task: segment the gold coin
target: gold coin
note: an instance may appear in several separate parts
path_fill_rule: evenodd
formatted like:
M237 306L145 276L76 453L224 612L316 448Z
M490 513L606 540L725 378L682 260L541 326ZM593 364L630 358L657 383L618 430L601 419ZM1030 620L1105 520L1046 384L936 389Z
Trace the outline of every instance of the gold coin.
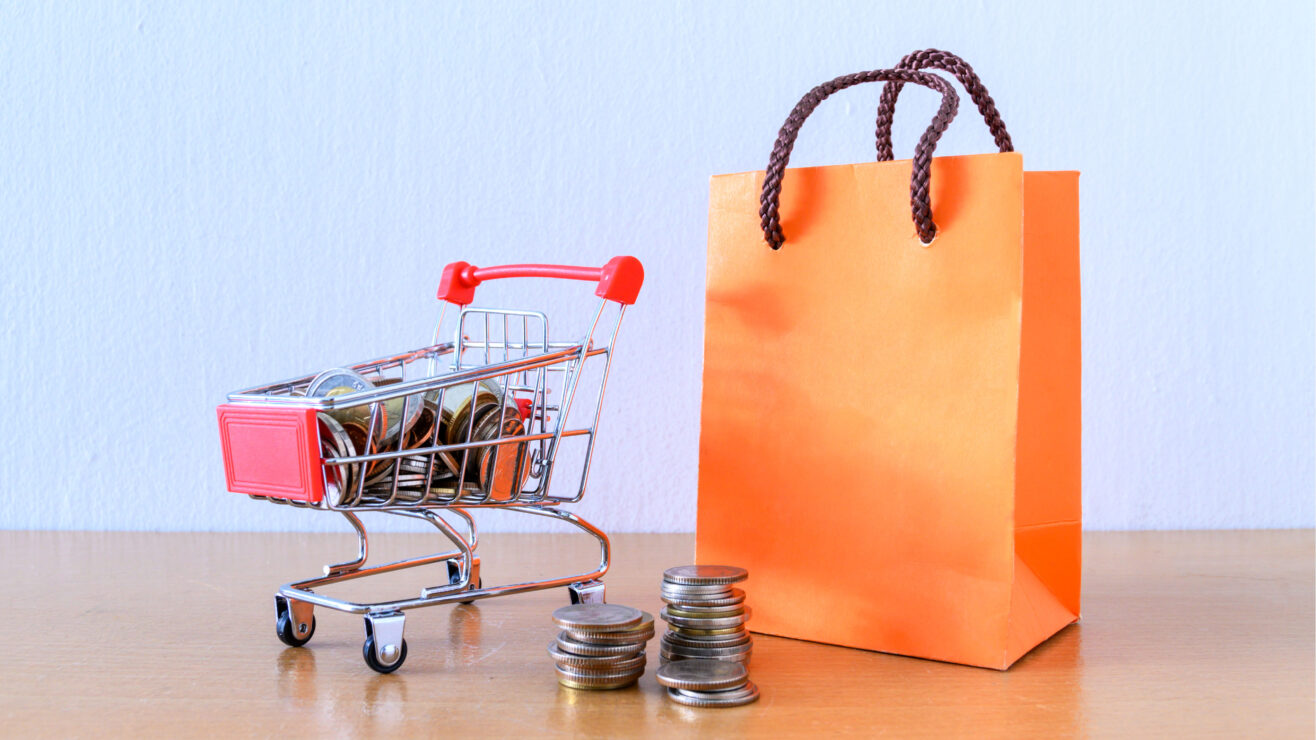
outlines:
M671 630L681 635L700 636L710 636L731 634L744 631L743 626L717 629L700 629L681 627L672 624Z
M446 440L447 444L457 444L468 441L467 437L473 422L471 417L472 413L487 405L498 405L502 403L503 392L496 382L485 380L470 385L464 384L444 390L444 408L452 409L452 421L449 426Z

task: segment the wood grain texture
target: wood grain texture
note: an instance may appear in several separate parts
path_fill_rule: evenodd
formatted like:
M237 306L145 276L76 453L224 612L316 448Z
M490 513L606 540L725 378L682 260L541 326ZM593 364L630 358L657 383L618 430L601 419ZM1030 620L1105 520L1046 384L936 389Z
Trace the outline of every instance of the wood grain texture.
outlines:
M361 619L319 609L317 633L307 649L287 649L274 637L272 593L280 582L317 573L322 563L350 555L351 538L332 535L0 532L0 550L8 563L0 625L11 642L0 668L0 726L5 736L392 735L556 736L796 735L1037 737L1142 735L1313 737L1313 535L1311 531L1106 533L1086 535L1085 619L1044 644L1006 673L759 636L750 668L764 698L739 710L695 710L667 701L655 680L657 641L650 642L650 669L635 689L582 693L557 686L545 647L554 632L548 614L567 599L563 590L408 612L409 658L399 673L376 675L361 662ZM691 561L693 537L686 535L619 535L608 583L608 600L658 612L657 586L663 568ZM486 582L589 565L594 555L582 536L492 535L481 546ZM343 584L339 593L403 595L443 575L435 568L375 583ZM392 535L373 543L372 559L399 556L437 545L429 535Z

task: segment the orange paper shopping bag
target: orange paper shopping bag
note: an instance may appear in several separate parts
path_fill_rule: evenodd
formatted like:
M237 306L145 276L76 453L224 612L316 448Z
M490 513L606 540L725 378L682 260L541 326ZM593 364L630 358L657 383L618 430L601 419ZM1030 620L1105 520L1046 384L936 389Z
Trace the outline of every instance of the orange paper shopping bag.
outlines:
M1026 172L985 89L962 59L933 50L911 54L898 68L846 76L818 87L800 101L782 129L767 171L713 177L711 185L697 536L697 562L746 566L757 632L1001 669L1078 617L1080 570L1080 313L1078 239L1078 172ZM785 170L796 135L808 114L833 91L872 80L889 83L879 117L879 152L889 161L890 117L901 82L923 85L942 93L942 105L911 160ZM953 87L923 67L945 68L961 80L995 132L1002 153L933 159L933 148L959 105Z

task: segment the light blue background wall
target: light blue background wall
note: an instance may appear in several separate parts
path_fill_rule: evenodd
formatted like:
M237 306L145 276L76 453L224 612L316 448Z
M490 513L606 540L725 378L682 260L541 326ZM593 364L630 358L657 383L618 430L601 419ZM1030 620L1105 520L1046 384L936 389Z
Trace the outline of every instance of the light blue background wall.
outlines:
M0 527L192 529L340 528L328 518L250 502L225 492L212 407L234 388L424 344L431 327L438 270L448 260L601 262L617 252L641 256L649 273L642 301L627 319L586 514L611 530L687 530L694 522L707 184L709 174L762 169L784 115L812 85L844 73L892 65L913 48L936 47L958 51L981 71L1029 168L1082 170L1086 514L1089 528L1284 527L1313 525L1313 274L1313 3L1029 2L573 3L6 3L0 10L0 311L4 441L0 448ZM871 86L829 100L805 128L793 165L869 159L878 89ZM988 152L992 141L967 100L938 153ZM902 99L896 149L905 157L936 103L929 92L911 89ZM578 295L497 288L481 296L579 310Z

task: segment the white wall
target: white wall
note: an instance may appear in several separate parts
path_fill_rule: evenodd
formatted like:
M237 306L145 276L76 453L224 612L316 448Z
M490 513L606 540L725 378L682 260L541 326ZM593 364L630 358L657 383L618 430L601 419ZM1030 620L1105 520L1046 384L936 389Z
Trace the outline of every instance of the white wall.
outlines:
M1313 5L1309 2L1071 4L1031 0L1011 3L219 3L161 2L9 3L0 8L0 262L4 444L0 446L0 528L257 529L342 528L330 518L251 502L225 492L213 408L230 389L424 344L431 327L437 273L447 260L600 262L620 252L643 258L649 282L624 331L592 487L582 512L612 530L691 530L694 520L707 186L709 174L762 169L782 118L809 87L839 74L895 64L906 51L933 46L962 53L983 75L1029 168L1083 171L1086 519L1090 528L1313 526L1313 273ZM835 163L871 158L876 86L830 100L807 125L792 165ZM992 142L967 100L938 153L988 152ZM902 99L896 143L905 157L936 103L929 92L910 89ZM515 292L499 287L481 297L580 310L579 293Z

